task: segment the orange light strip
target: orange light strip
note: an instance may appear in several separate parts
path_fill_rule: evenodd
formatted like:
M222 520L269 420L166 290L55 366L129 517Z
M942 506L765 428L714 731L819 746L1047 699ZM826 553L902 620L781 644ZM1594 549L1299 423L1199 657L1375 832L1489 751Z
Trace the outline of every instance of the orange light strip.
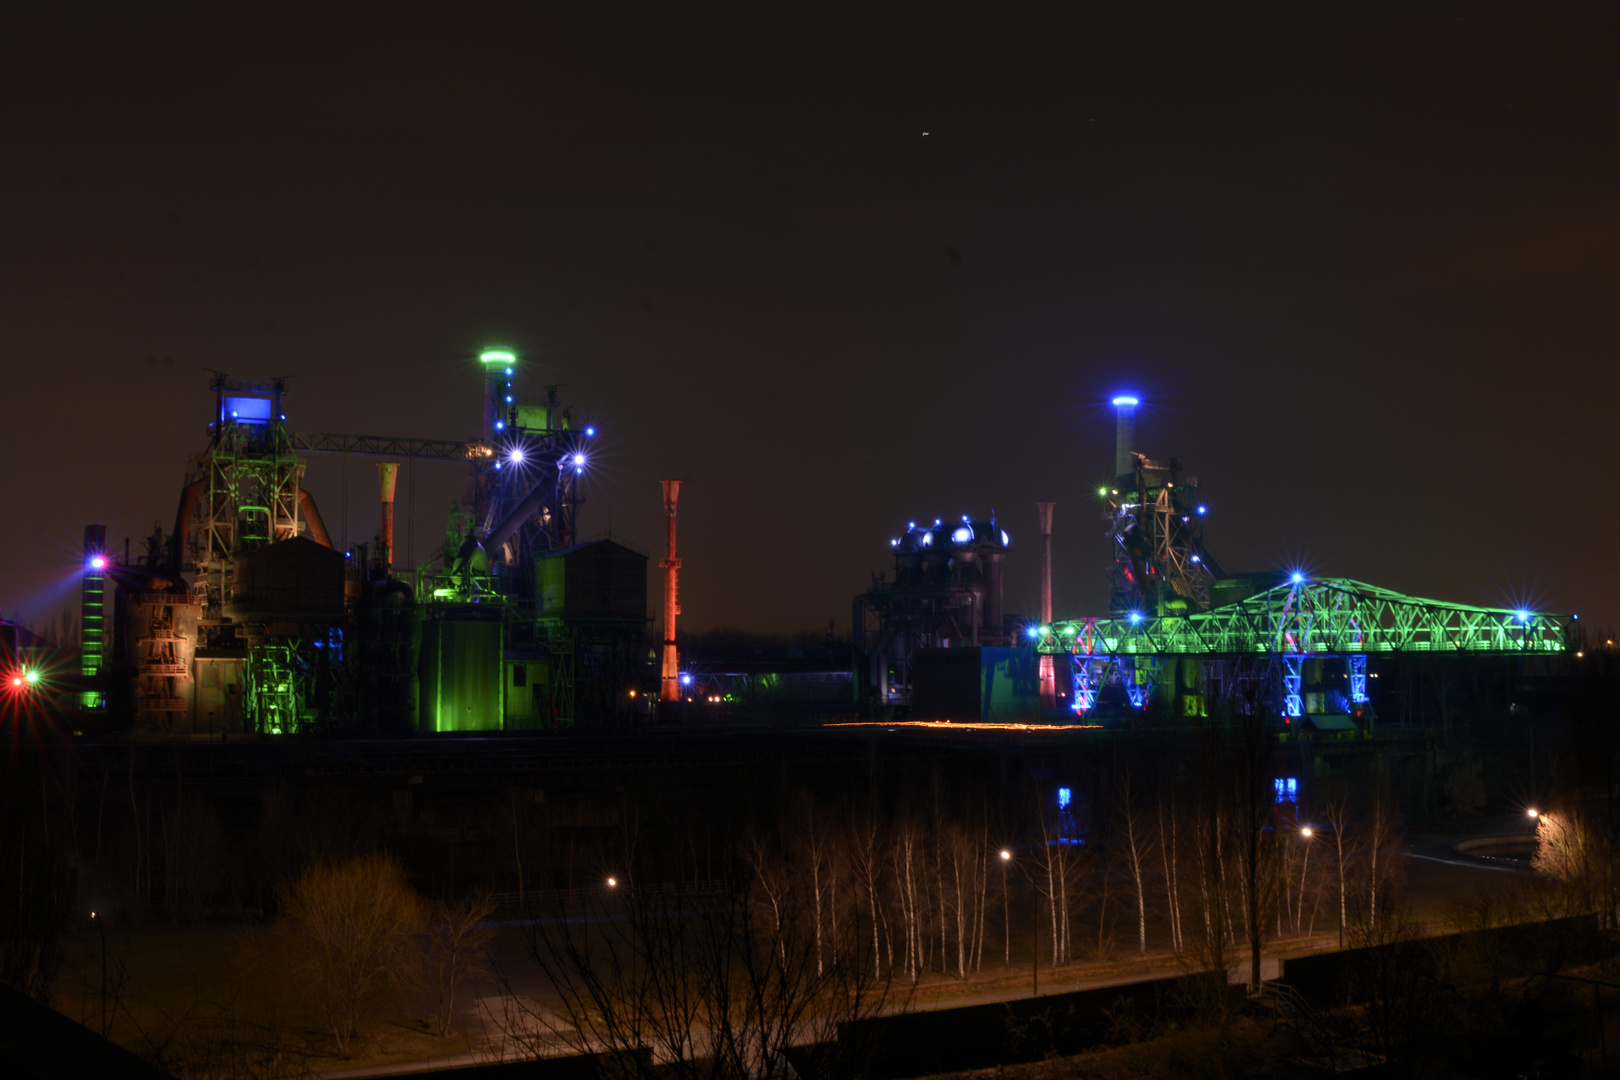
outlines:
M842 722L822 725L826 727L846 727L863 726L892 728L901 727L943 729L966 732L977 731L1046 731L1099 729L1104 726L1100 724L1026 724L991 722L961 723L949 721L899 721L883 722L869 721L865 722Z

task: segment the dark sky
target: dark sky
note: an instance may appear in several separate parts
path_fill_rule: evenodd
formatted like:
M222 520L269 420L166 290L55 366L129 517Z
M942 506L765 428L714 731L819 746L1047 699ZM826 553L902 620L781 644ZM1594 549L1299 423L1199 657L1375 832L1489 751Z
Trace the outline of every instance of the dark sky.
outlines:
M749 6L34 5L9 11L0 49L0 424L11 489L0 542L0 607L32 619L69 599L82 524L105 521L116 539L171 521L187 458L206 444L209 367L247 378L293 376L288 423L299 430L467 438L479 428L478 348L506 344L524 356L520 388L552 383L604 432L581 532L612 532L659 554L659 477L680 476L685 625L787 630L840 625L906 520L994 511L1013 537L1008 610L1033 610L1038 580L1035 500L1056 500L1058 614L1099 611L1107 556L1093 491L1112 466L1110 394L1139 392L1141 449L1181 460L1203 480L1210 548L1230 570L1293 566L1457 601L1581 611L1584 619L1620 621L1612 454L1620 289L1620 19L1614 6L1453 4L1255 9L973 5ZM334 530L361 541L375 528L375 470L359 460L344 474L331 459L312 463L308 482ZM435 543L464 476L451 466L422 466L413 517L416 555Z

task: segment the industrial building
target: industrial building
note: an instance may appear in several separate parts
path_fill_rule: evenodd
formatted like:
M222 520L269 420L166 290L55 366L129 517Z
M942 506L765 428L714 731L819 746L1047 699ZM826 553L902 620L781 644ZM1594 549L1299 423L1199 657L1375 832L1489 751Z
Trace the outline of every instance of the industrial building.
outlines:
M937 517L930 523L909 522L904 533L890 541L894 575L874 574L871 589L854 600L852 620L856 655L864 654L866 686L876 706L909 708L916 704L918 666L955 665L968 655L962 649L1005 649L1017 641L1017 629L1008 624L1004 610L1003 563L1012 541L992 512L988 519L975 520L967 514L949 525Z
M466 441L302 433L287 426L285 381L251 382L217 375L211 386L215 404L205 447L190 461L171 532L157 526L135 554L111 552L101 526L86 529L82 606L82 707L114 726L157 737L303 733L390 734L554 728L626 714L640 703L629 693L649 670L646 555L610 538L581 539L577 524L595 429L577 426L550 386L537 404L516 395L517 356L495 349L479 356L482 433ZM443 549L417 566L400 566L394 533L394 493L401 463L438 462L467 470L466 501L451 507ZM308 453L375 458L379 481L378 527L373 541L338 550L303 479Z

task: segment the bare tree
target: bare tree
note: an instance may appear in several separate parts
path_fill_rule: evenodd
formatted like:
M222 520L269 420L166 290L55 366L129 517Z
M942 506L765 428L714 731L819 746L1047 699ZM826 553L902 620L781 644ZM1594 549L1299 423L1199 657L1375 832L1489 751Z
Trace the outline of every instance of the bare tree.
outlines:
M1375 928L1378 923L1378 904L1381 893L1388 893L1398 839L1394 823L1395 808L1382 784L1377 784L1370 802L1366 838L1369 857L1368 872L1368 923Z
M496 908L487 895L476 895L461 902L440 904L435 911L428 929L427 959L436 979L438 1002L436 1020L439 1036L446 1036L452 1031L457 990L465 981L489 974L490 946L495 936L494 928L485 924Z
M514 1043L533 1054L558 1048L601 1055L607 1075L671 1078L728 1078L771 1074L786 1047L833 1040L839 1023L872 1015L879 1007L901 1005L869 958L859 929L849 922L836 951L828 946L828 927L822 931L823 955L818 965L813 911L797 890L786 890L767 900L761 883L785 877L773 844L756 841L743 853L755 866L697 904L669 889L625 881L595 897L583 910L557 910L551 918L537 918L525 929L529 953L555 991L560 1014L517 1003L518 1014L503 1024Z
M290 931L291 959L302 976L305 990L333 1037L339 1053L346 1056L377 994L388 986L401 984L415 972L418 959L418 940L425 921L424 905L407 881L401 865L389 855L369 855L338 864L320 863L309 866L287 892L282 904Z
M1323 818L1328 824L1332 832L1338 895L1338 931L1340 948L1344 947L1348 925L1349 870L1354 854L1352 839L1349 834L1348 800L1342 795L1336 799L1329 799L1324 804Z
M1150 855L1144 849L1148 841L1147 827L1140 819L1140 813L1135 801L1130 770L1125 770L1120 777L1120 785L1116 791L1115 811L1126 843L1127 867L1132 883L1137 906L1140 955L1147 956L1147 898L1143 867Z
M1157 805L1158 841L1162 859L1173 951L1179 955L1184 947L1182 929L1181 904L1179 890L1178 860L1179 848L1177 840L1175 794L1171 787L1168 813L1162 794Z

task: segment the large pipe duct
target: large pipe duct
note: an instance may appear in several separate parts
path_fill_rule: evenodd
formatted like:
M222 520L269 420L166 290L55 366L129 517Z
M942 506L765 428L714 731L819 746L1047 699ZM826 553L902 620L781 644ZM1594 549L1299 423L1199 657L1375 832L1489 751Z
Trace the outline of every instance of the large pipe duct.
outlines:
M173 552L171 571L177 578L182 568L195 502L207 486L207 479L200 479L188 485L182 491L172 534Z
M1116 430L1116 450L1114 474L1116 479L1134 473L1133 457L1136 445L1135 434L1135 410L1139 403L1137 398L1129 396L1120 396L1113 399L1112 403L1115 407L1117 415Z
M379 471L381 502L380 553L381 561L386 573L391 574L393 567L392 557L394 546L394 508L398 463L394 462L378 462L377 466Z
M1042 547L1041 564L1041 581L1040 620L1043 627L1049 626L1052 620L1052 540L1053 502L1037 502ZM1039 687L1043 710L1056 709L1056 685L1054 661L1052 655L1042 653L1039 662Z
M664 626L661 669L660 700L670 702L679 700L681 694L676 636L677 617L679 613L678 580L681 561L677 556L676 525L677 504L680 480L661 480L667 524L667 556L660 564L665 571Z
M311 539L325 547L333 547L323 521L312 497L306 489L300 488L298 494L298 505L305 519Z
M547 496L555 489L543 483L538 483L489 534L482 542L486 550L493 553L499 551L525 521L545 504Z

